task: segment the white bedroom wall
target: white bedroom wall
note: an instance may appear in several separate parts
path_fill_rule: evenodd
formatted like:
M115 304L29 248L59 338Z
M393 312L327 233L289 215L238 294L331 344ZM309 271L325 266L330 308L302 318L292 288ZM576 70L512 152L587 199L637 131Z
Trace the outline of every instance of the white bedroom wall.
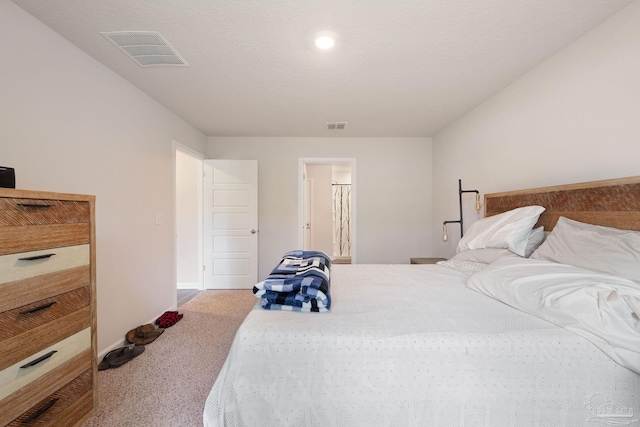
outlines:
M0 55L3 59L0 69L0 164L15 167L17 188L96 195L98 346L100 351L123 339L127 331L153 318L176 304L173 215L173 139L204 153L205 136L114 73L97 62L11 2L0 1ZM163 224L155 225L156 212L165 218Z
M623 10L528 73L492 98L449 126L433 138L434 216L434 229L440 229L443 220L458 218L457 179L462 178L464 189L477 189L483 193L640 175L640 1L635 1ZM459 230L454 224L450 242L445 245L437 235L432 249L440 256L452 256L459 237ZM473 196L465 204L465 230L477 217L473 209Z
M259 278L265 278L282 254L298 247L298 158L356 158L356 168L354 180L357 188L356 215L357 263L409 263L409 257L430 256L432 239L431 198L431 138L233 138L211 137L207 153L210 158L227 159L258 159L259 178Z

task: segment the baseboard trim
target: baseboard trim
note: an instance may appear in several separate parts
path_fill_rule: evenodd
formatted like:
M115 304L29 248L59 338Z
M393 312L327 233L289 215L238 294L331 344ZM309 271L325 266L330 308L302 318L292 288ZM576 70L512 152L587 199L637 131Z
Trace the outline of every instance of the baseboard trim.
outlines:
M177 289L193 289L202 290L201 284L197 282L178 282L177 285Z

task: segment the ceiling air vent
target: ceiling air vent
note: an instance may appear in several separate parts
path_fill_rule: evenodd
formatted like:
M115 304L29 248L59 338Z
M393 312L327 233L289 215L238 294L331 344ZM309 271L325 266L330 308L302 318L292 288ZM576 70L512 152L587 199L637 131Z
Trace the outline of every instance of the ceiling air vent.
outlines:
M189 66L186 62L158 32L150 31L116 31L114 32L101 32L102 35L119 48L135 61L142 67L157 66Z
M326 128L329 130L343 130L345 129L348 122L326 122Z

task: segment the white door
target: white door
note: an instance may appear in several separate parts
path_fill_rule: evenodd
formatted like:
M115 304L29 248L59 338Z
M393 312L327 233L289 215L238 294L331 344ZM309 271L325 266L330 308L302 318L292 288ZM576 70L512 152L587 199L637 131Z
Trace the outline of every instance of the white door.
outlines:
M204 219L205 237L205 271L205 289L251 289L257 281L258 264L257 259L258 244L257 185L257 160L204 160L205 183L204 187L205 195L204 199L205 209Z

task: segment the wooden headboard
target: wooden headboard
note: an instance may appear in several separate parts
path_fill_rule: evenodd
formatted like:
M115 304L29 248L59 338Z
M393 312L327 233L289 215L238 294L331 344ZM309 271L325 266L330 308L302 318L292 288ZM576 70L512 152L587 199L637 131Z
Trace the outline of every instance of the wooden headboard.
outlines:
M547 208L540 217L537 226L544 225L546 231L551 231L560 215L577 221L622 229L640 231L640 176L633 177L581 183L489 194L484 195L484 211L485 217L498 214L519 207L531 205L539 205Z

